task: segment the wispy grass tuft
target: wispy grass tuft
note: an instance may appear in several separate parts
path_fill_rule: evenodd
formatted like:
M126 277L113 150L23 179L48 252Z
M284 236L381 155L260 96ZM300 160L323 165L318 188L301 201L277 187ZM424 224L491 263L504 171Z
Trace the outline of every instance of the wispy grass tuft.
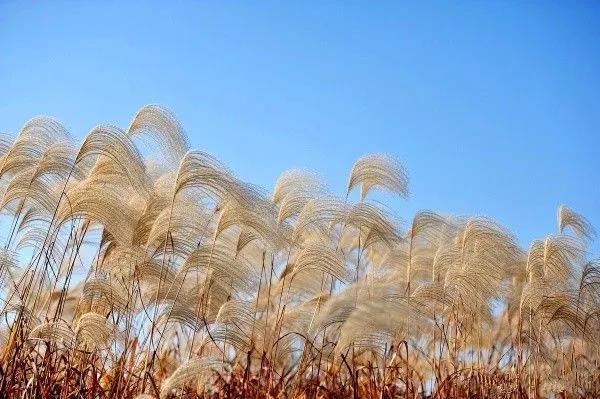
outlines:
M565 206L559 207L557 232L533 241L526 251L517 244L512 233L489 218L456 216L421 210L405 227L385 206L368 198L378 189L406 198L409 194L408 174L401 162L383 153L364 156L351 165L346 193L330 193L314 171L293 170L283 173L271 193L242 181L211 155L190 149L182 126L168 110L152 104L138 111L127 129L102 124L90 131L79 146L63 126L53 118L37 117L28 121L14 139L0 138L1 221L6 238L0 251L0 397L13 398L371 398L600 398L600 261L589 258L588 246L597 233L585 217Z

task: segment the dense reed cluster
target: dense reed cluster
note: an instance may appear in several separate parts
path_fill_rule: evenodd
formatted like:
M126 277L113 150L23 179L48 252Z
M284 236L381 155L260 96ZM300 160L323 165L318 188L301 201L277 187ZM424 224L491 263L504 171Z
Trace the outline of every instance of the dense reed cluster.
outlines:
M29 398L345 398L492 397L496 398L599 397L600 263L591 260L586 249L596 233L584 217L564 206L559 209L557 231L521 249L510 232L485 217L458 217L424 210L402 225L386 207L370 198L377 189L408 197L408 176L401 163L382 154L362 156L351 168L346 192L336 197L314 173L297 169L283 173L271 194L242 181L211 155L190 149L182 127L167 110L153 104L140 109L127 129L106 125L96 126L78 146L62 124L45 116L29 120L15 137L0 140L1 229L6 235L0 255L1 302L0 397Z

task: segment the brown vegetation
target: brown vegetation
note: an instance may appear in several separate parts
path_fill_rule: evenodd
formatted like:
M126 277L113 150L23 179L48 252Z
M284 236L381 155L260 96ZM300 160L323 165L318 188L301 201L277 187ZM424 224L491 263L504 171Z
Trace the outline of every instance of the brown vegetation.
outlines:
M596 232L583 217L565 206L559 208L557 232L521 249L509 231L485 217L458 217L427 211L417 213L404 231L389 210L368 198L376 190L386 190L405 198L408 194L408 176L400 162L381 154L365 156L353 165L343 198L332 195L314 173L294 169L281 175L271 195L238 179L226 167L206 153L190 150L181 126L169 112L157 106L142 107L126 130L106 125L95 127L78 147L60 122L42 116L28 121L14 139L0 139L0 181L4 227L7 236L0 254L1 303L0 396L13 398L359 398L469 398L600 397L600 263L590 260L585 249ZM360 200L350 200L358 190Z

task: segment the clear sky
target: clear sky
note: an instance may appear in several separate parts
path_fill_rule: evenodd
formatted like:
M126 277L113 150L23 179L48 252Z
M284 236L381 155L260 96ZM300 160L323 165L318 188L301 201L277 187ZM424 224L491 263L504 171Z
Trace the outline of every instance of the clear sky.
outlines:
M385 151L401 158L411 175L411 199L393 201L392 207L406 221L419 209L491 216L515 232L523 243L556 231L556 207L562 202L583 213L600 231L600 2L568 1L427 2L418 5L401 2L183 2L165 3L119 2L14 2L0 2L0 131L15 134L25 121L38 113L56 116L79 138L98 123L114 123L124 127L142 104L159 103L173 109L187 130L193 147L213 153L243 179L270 189L281 171L294 167L308 167L321 173L332 189L342 194L352 162L362 154Z

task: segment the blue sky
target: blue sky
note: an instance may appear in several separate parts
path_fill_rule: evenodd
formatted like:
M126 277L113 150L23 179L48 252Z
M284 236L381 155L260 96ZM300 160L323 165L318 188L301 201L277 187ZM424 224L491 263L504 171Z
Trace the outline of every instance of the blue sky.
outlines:
M52 2L0 2L0 131L15 134L25 121L38 113L56 116L79 138L100 122L126 126L137 109L146 103L160 103L172 109L184 125L194 147L213 153L244 179L270 189L280 172L293 167L308 167L321 173L334 191L342 193L351 164L362 154L385 151L401 159L411 173L411 199L392 201L392 208L407 221L419 209L491 216L515 232L523 243L556 231L556 207L562 202L583 213L600 231L600 2L426 2L419 5L401 2L177 2L173 4L132 2Z

